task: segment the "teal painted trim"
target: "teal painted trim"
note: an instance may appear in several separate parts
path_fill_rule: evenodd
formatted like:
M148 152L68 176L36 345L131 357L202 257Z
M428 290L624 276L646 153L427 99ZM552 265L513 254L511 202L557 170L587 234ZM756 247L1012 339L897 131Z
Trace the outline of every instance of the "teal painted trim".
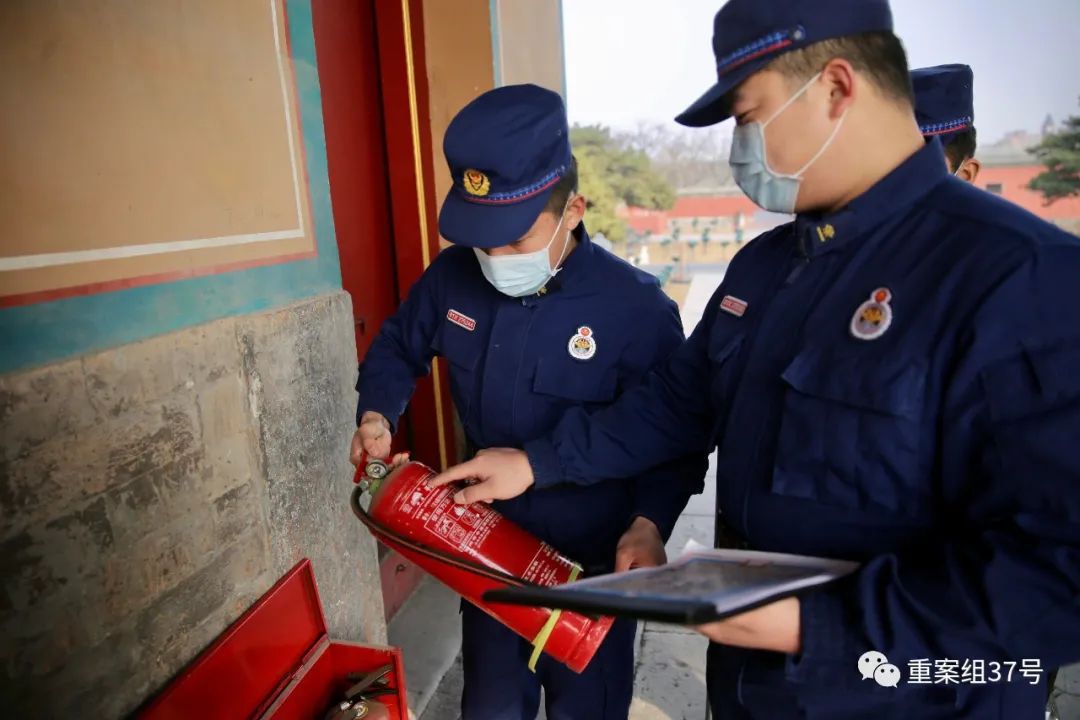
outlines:
M499 4L499 0L489 0L489 10L491 33L492 61L493 65L493 87L502 87L501 44L500 33Z
M321 99L317 69L310 0L287 0L288 28L298 94L311 207L318 254L314 259L72 298L0 310L0 373L14 371L132 342L225 317L266 310L342 288L329 189Z

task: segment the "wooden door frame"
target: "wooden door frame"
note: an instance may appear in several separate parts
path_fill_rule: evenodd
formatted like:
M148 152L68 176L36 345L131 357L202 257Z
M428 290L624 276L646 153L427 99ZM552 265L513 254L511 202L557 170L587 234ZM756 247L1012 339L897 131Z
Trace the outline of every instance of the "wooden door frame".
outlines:
M390 193L391 211L399 303L440 250L438 233L427 79L423 37L422 0L376 0L376 22ZM419 381L410 403L407 444L414 458L439 469L444 469L459 460L454 439L454 414L446 365L436 357L429 376ZM387 621L392 618L416 588L423 576L423 571L392 549L380 562L380 575Z
M336 128L333 138L348 153L364 152L365 158L334 157L350 167L340 168L331 194L337 210L349 209L352 224L358 211L365 216L364 229L342 227L339 239L348 244L340 250L343 287L354 292L354 320L367 317L369 338L396 308L439 250L431 142L421 0L322 0L312 13L324 12L323 21L361 22L361 49L329 36L320 60L320 76L334 79L324 89L323 104L329 149L332 127ZM454 418L445 366L437 360L431 376L418 383L394 445L395 451L409 449L416 459L440 469L457 461ZM391 618L419 583L423 573L412 563L385 547L380 550L380 575L386 620ZM339 133L354 130L357 113L377 113L379 128L358 148L348 142L359 139ZM385 284L385 291L373 305L370 283ZM359 262L368 266L367 274L357 274ZM353 80L350 75L361 71L368 77ZM326 25L327 34L346 28ZM367 346L357 337L357 354ZM317 46L320 23L314 23ZM366 218L367 213L379 213L379 218ZM364 83L363 93L355 83ZM365 147L374 141L379 147Z
M397 278L401 301L440 249L438 233L427 80L423 36L422 0L376 0L376 15L391 202ZM454 438L454 416L446 365L436 357L430 376L419 383L410 404L411 437L408 442L414 458L442 470L458 461Z

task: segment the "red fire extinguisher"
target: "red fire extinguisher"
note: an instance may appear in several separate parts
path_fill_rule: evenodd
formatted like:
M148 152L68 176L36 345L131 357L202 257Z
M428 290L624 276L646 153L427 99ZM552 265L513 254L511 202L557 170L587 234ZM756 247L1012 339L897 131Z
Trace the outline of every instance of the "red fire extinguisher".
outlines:
M588 665L613 623L613 617L594 618L568 611L484 603L482 596L487 591L512 585L552 586L574 581L580 576L580 566L558 553L555 549L514 524L486 504L458 505L453 501L456 487L429 488L427 482L436 472L419 462L410 462L391 470L384 462L363 458L354 479L359 484L352 496L352 508L359 518L380 541L397 551L535 646L529 665L533 670L542 651L580 674ZM368 510L364 510L360 497L366 489L372 494Z

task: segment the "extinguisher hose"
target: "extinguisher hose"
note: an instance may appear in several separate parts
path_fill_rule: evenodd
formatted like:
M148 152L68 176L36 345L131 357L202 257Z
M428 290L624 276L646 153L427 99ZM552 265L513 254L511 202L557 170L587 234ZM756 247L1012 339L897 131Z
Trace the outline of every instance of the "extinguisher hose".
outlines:
M357 486L351 496L351 506L354 513L363 524L378 538L392 545L398 545L425 556L467 572L498 582L518 587L539 587L535 584L517 577L435 548L429 547L416 542L380 524L370 516L361 504L362 487Z

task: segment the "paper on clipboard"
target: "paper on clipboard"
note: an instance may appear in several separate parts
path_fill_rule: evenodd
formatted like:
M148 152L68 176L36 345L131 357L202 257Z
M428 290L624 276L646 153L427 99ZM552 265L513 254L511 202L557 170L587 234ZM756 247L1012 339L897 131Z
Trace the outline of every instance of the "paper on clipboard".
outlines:
M680 600L707 600L715 606L717 612L726 614L735 609L753 606L773 597L784 596L834 580L855 570L858 563L805 556L752 551L688 547L679 558L664 566L590 578L562 587L568 590L583 591L632 597L657 597Z
M514 588L491 593L490 600L687 624L697 624L729 616L833 581L856 570L858 563L823 558L742 550L708 549L690 543L680 557L664 566L594 577L554 588Z
M699 542L692 538L690 538L680 552L679 557L681 557L690 553L700 552L704 552L714 549Z

